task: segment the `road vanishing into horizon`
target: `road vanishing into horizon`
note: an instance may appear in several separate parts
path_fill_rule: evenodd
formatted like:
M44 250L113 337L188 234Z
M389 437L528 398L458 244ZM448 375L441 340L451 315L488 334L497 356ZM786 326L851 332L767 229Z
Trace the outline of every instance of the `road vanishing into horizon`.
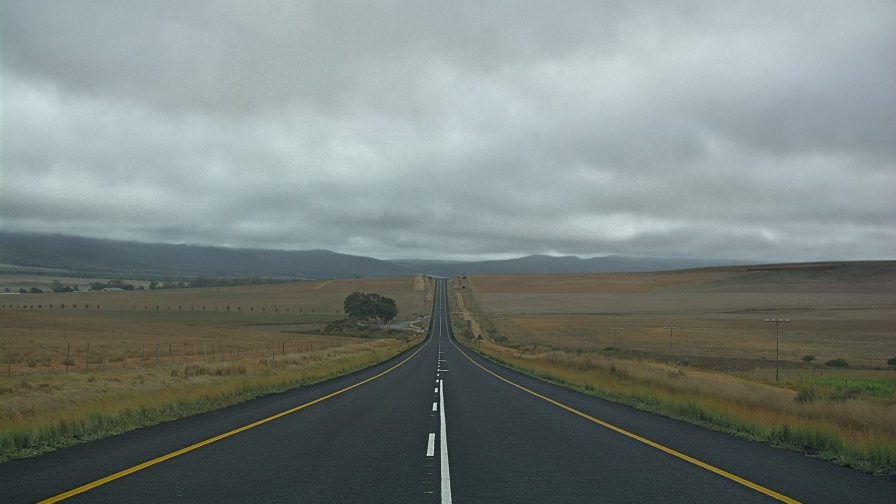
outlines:
M493 364L458 343L451 334L445 281L438 279L430 331L423 343L382 364L319 384L264 397L235 406L0 465L0 502L9 503L64 500L75 502L276 502L390 503L699 502L896 502L896 483L811 458L651 414L549 384Z

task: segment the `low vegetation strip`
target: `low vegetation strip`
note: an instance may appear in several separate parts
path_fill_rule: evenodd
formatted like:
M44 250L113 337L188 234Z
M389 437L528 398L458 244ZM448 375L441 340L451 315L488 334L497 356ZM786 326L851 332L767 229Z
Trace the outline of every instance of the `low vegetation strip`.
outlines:
M138 428L221 408L249 400L263 394L273 393L339 376L382 362L419 343L420 339L410 341L383 339L318 351L278 356L272 361L268 358L227 362L161 366L150 369L129 369L116 373L77 373L9 378L0 381L0 393L3 397L0 413L0 462L31 456L59 448L106 437ZM72 398L71 390L94 390L86 397ZM45 391L43 395L25 394L21 392L34 390Z
M597 354L561 352L528 352L487 342L480 348L467 341L469 346L495 362L547 381L640 409L793 450L896 480L896 403L891 399L868 400L825 398L805 398L803 393L731 377L648 362L628 361Z

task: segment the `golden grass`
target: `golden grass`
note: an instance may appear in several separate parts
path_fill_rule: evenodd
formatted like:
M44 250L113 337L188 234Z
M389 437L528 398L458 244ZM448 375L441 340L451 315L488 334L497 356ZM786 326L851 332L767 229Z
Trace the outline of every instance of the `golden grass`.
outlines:
M43 313L64 313L71 316L101 317L123 319L174 321L178 323L203 325L208 324L228 324L227 318L252 317L254 322L277 321L300 315L323 314L337 319L341 315L345 297L355 291L374 292L395 299L401 315L417 314L421 308L421 294L415 290L415 276L349 279L320 282L296 282L268 285L213 288L140 290L128 291L0 295L0 306L7 306L2 311L26 309ZM0 274L0 287L5 283L6 276ZM59 309L63 303L66 309Z
M481 347L483 352L499 362L548 380L648 410L730 432L749 435L755 439L783 445L860 468L878 470L883 466L896 467L896 400L870 401L866 399L797 401L795 391L700 370L685 369L656 363L621 360L597 354L560 352L535 352L508 348L486 342Z
M0 460L23 456L229 405L266 393L311 383L381 362L415 343L410 332L393 339L375 340L301 333L340 318L344 297L355 291L376 292L395 299L403 317L430 312L433 282L426 278L404 277L302 282L246 287L16 295L0 296L0 336ZM0 281L23 281L27 279L0 277ZM90 368L87 373L88 343Z
M42 452L238 403L265 393L280 391L348 373L388 359L420 341L377 340L320 350L277 356L272 367L270 359L248 359L232 362L173 364L146 369L125 369L103 372L34 375L0 379L0 461L29 456Z
M473 319L483 328L482 351L496 361L544 379L653 412L802 451L868 471L896 475L896 403L892 389L896 381L896 371L885 364L896 352L896 262L880 262L693 270L681 272L584 275L516 275L459 277L449 282L451 309L461 313L453 321L460 336ZM781 382L775 383L775 329L764 318L791 318L780 330ZM826 378L840 376L853 382L852 390L809 381L823 373ZM852 369L820 369L824 361L842 356L851 363ZM891 390L878 395L857 389L857 385ZM816 356L814 366L801 361L804 355ZM670 334L663 326L675 326L670 356ZM480 348L480 342L464 341L473 348ZM462 296L463 311L456 295Z
M278 331L276 326L187 326L175 323L135 321L20 310L6 310L2 315L0 330L0 376L86 370L87 344L90 344L91 370L114 369L124 367L148 367L157 364L185 363L200 360L232 360L238 356L269 357L271 350L277 352L316 348L351 342L354 338L286 333ZM69 359L68 369L65 364L67 355Z
M775 353L775 328L759 316L739 318L684 316L648 317L624 316L533 314L529 315L497 315L491 319L498 331L518 344L534 344L561 349L601 350L614 345L625 351L637 352L663 358L669 355L670 334L663 326L679 327L672 334L672 360L716 360L718 369L729 369L743 372L756 367L774 367ZM896 334L892 320L807 320L794 313L792 322L781 327L779 342L780 360L787 369L810 369L801 359L806 355L815 356L815 365L840 357L847 359L851 365L887 368L886 360L896 356ZM741 360L733 369L726 359ZM622 328L613 332L612 327Z
M664 272L626 273L559 274L499 275L477 275L467 278L477 293L598 293L649 292L672 287L727 278L744 274L743 268L713 268Z
M887 368L886 361L896 356L896 262L886 262L779 265L764 267L732 267L666 272L575 275L498 275L468 276L453 282L465 296L465 302L481 307L481 312L489 314L487 324L516 344L534 344L563 349L597 350L613 346L658 357L670 355L668 325L677 327L671 338L673 359L718 359L719 367L725 366L724 359L754 360L753 367L769 367L764 361L775 360L775 328L764 319L788 317L792 321L781 327L779 341L780 357L788 368L802 368L802 356L813 355L818 363L843 357L853 366Z

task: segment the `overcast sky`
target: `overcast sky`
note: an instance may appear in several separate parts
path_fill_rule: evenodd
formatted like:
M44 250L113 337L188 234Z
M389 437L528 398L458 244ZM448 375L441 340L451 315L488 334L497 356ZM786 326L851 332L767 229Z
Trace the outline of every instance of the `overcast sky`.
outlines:
M143 241L293 249L321 248L382 258L483 259L546 253L588 257L611 254L765 261L896 258L896 1L606 2L332 2L66 1L4 0L0 4L2 50L2 177L0 181L0 229L71 234Z

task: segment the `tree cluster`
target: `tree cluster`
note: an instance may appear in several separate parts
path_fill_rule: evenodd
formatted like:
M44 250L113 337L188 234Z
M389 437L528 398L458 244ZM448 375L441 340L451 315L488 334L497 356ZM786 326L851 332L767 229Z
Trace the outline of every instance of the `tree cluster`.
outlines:
M375 293L367 294L358 292L354 292L345 298L344 305L344 311L351 318L355 320L377 320L384 324L389 322L397 316L398 312L395 301L390 298L381 296Z
M63 285L59 280L55 279L51 282L51 288L54 293L67 292L75 292L79 290L77 285L72 286Z
M193 278L187 278L182 281L178 280L173 280L167 277L161 282L152 279L149 285L149 289L165 289L188 288L217 287L223 287L276 284L297 281L291 280L264 278L258 276L233 278L222 278L200 276Z
M118 288L124 290L134 290L134 285L127 283L120 279L114 279L105 283L97 281L98 282L91 282L89 290L95 291L99 291L108 288Z

